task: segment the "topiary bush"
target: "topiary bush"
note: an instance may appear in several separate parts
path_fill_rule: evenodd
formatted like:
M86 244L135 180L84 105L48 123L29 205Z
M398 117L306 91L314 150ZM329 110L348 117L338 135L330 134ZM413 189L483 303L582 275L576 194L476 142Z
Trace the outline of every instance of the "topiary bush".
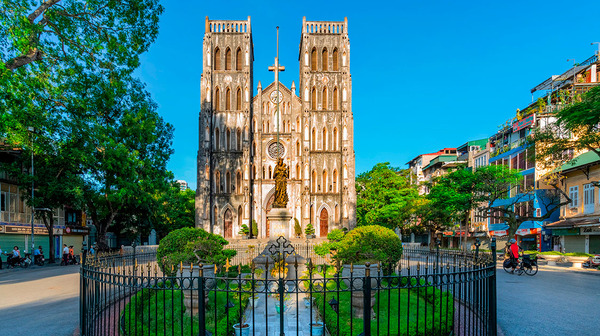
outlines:
M334 250L338 249L339 242L344 238L345 232L340 229L335 229L327 234L328 241L322 243L315 246L314 250L317 255L324 256L330 253Z
M307 236L310 235L314 235L315 231L315 230L312 224L310 223L308 223L305 229L305 233Z
M344 235L337 245L337 251L335 258L346 264L353 263L376 262L380 262L387 265L395 265L400 259L402 255L402 244L400 239L393 230L377 225L370 225L368 226L360 226L350 231Z
M201 262L207 264L223 264L227 258L231 259L235 256L237 252L233 250L222 248L229 243L222 237L199 228L182 228L171 232L160 241L157 253L157 262L162 271L169 276L175 275L179 267L180 263L187 264Z
M302 230L299 222L297 218L294 218L295 223L294 228L294 230L296 237L300 237L302 233Z
M253 219L251 223L252 229L252 236L256 238L257 236L258 238L258 226L256 220Z

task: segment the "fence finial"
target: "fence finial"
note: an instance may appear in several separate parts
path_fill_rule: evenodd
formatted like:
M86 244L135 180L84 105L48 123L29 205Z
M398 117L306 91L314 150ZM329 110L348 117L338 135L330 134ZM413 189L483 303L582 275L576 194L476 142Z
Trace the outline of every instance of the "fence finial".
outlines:
M199 270L199 276L202 277L203 277L203 266L205 266L201 263L198 264Z

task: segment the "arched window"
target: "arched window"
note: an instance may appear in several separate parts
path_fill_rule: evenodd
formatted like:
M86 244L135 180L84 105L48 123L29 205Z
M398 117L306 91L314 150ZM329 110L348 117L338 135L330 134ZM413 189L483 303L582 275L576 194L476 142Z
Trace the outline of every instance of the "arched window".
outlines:
M322 71L328 71L328 53L327 48L323 48L322 55Z
M332 179L333 188L333 192L338 192L337 186L337 182L338 176L337 170L334 169Z
M240 48L238 48L236 54L236 70L242 70L242 52Z
M216 205L214 206L213 217L213 225L216 226L218 222L218 210Z
M226 135L225 150L228 151L231 149L231 141L230 143L231 137L231 133L229 128L227 128L226 131Z
M311 70L313 71L317 71L317 53L316 48L313 48L311 54Z
M262 179L265 179L265 168L263 165L262 172Z
M311 142L312 146L311 146L313 151L317 150L316 149L316 132L315 128L312 129L312 133Z
M253 142L251 150L252 154L252 156L256 156L256 144L257 143Z
M253 175L253 179L257 179L256 172L256 167L254 164L252 168Z
M327 192L328 186L327 188L328 183L327 178L327 171L325 170L323 170L322 174L322 178L323 192Z
M273 167L269 166L268 171L268 178L271 179L272 179L272 168Z
M322 93L322 110L328 110L327 97L327 89L328 88L324 87Z
M300 120L298 116L296 119L296 132L301 132L300 124Z
M238 210L237 217L238 229L241 229L242 223L242 218L243 214L242 211L242 207L240 206L239 205Z
M230 70L232 69L231 58L231 50L228 48L227 47L225 54L225 70Z
M225 187L225 193L230 193L231 191L231 175L229 171L226 172Z
M315 193L317 192L317 177L316 172L317 171L313 170L312 175L312 192Z
M301 179L301 168L300 164L297 164L296 167L296 177L297 179Z
M242 89L238 88L236 94L236 110L241 110L242 108L242 97L241 90Z
M300 143L298 140L296 143L296 156L299 157L300 157L301 153L300 155L301 151Z
M343 178L346 179L348 178L348 170L347 165L344 165L343 170Z
M237 143L237 148L235 148L239 151L242 150L242 133L240 129L238 128L236 137Z
M240 194L242 191L242 186L241 188L242 180L241 173L238 171L236 175L236 188L235 192L238 194Z
M335 218L335 222L338 223L339 223L339 206L337 203L335 206L335 215L334 213Z
M332 141L333 145L332 150L336 151L337 149L338 151L338 132L337 128L334 128L333 133Z
M217 171L215 173L215 189L216 193L221 193L221 178L220 173L221 172Z
M227 88L226 91L226 101L225 110L230 110L231 108L231 92L230 88Z
M265 132L270 133L270 123L271 122L267 121L267 131Z
M205 166L205 176L206 180L209 180L210 178L210 170L208 162Z
M210 133L209 128L208 125L205 129L205 140L207 141L211 140L209 139L210 135Z
M333 59L333 71L337 71L339 70L338 59L338 52L337 48L335 49L334 50L332 55Z
M333 110L339 110L338 101L338 96L339 96L338 92L337 87L334 87L332 99L333 101Z
M215 150L220 150L220 132L218 127L216 128L215 129Z
M214 102L215 110L220 110L220 92L219 88L216 88L215 93L215 100Z
M323 128L322 133L322 149L323 151L327 150L327 132L326 128Z
M218 47L215 49L214 58L214 69L217 70L221 70L221 61L220 50Z
M314 87L312 88L311 97L311 108L312 110L316 110L317 108L317 103L316 88Z

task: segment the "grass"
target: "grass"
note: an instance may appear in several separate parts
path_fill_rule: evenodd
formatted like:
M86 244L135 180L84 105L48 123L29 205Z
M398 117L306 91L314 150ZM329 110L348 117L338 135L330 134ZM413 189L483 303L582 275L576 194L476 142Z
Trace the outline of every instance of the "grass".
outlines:
M122 327L125 335L199 335L199 322L196 314L192 317L186 314L183 291L176 289L144 289L133 296L122 313ZM235 293L217 292L211 291L208 295L209 300L206 309L206 329L216 336L232 335L233 331L233 324L237 323L240 310L240 295ZM241 294L241 311L244 311L248 301L249 294ZM234 307L226 308L228 301L234 304ZM231 287L235 290L236 286L231 283ZM219 286L224 288L224 283Z
M413 289L399 288L384 289L375 294L375 304L373 308L375 315L371 321L371 331L374 335L379 333L387 335L407 335L448 334L452 331L454 306L452 295L432 287L422 287ZM335 287L335 283L330 282L327 287L329 292L312 293L321 316L325 316L325 324L332 335L359 335L363 330L363 319L351 318L351 294L347 292L340 292L338 297ZM338 316L328 303L333 297L339 302L339 325ZM344 289L345 285L341 283L339 288ZM391 278L397 284L397 278ZM414 278L413 285L417 285Z

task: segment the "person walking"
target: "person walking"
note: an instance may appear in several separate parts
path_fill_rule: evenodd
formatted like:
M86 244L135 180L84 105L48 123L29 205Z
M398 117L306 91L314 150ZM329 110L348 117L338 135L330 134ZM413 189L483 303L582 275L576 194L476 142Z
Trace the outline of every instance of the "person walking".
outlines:
M63 262L65 266L68 265L69 257L69 249L66 244L63 244Z

